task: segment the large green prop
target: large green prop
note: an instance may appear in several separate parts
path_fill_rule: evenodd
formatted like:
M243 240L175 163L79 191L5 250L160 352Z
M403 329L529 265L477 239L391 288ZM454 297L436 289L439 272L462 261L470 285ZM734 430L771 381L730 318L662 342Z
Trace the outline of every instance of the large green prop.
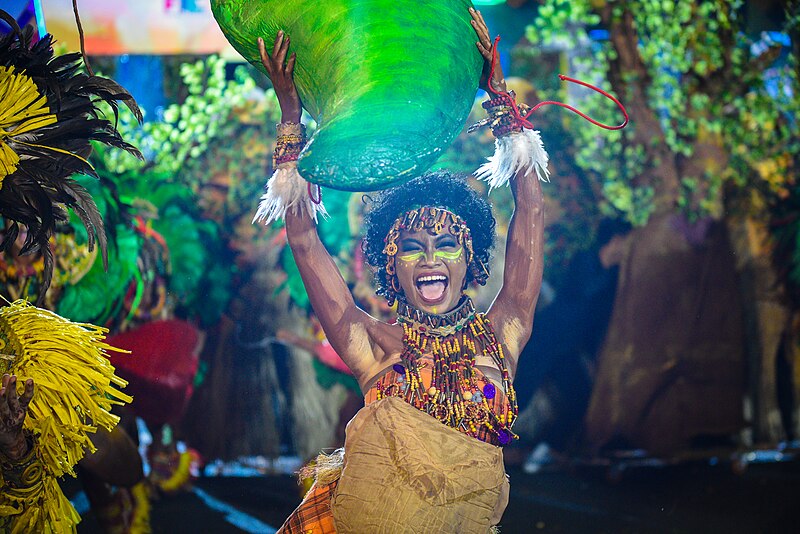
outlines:
M471 25L468 0L211 0L211 6L216 19L228 40L243 57L263 71L258 52L257 37L264 37L269 52L279 29L291 37L290 52L297 52L295 79L302 102L319 125L299 160L300 174L311 182L344 190L363 191L379 189L410 179L428 169L463 127L475 95L483 61L475 45L477 38Z

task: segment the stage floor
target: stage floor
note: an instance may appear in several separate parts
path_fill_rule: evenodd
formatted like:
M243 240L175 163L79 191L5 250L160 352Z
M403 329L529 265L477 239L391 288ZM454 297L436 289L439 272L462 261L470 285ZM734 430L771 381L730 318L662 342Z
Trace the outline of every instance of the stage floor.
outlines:
M621 476L610 476L607 469L595 467L554 470L528 474L518 469L509 469L512 487L510 502L501 524L502 534L531 533L606 533L611 534L692 533L796 533L800 520L800 461L749 465L743 473L736 474L729 464L708 465L705 461L665 467L639 467L627 469ZM152 525L154 534L273 532L299 502L300 494L295 480L289 476L267 476L248 478L202 478L195 482L193 491L153 502ZM100 533L97 524L89 511L77 531L82 534Z

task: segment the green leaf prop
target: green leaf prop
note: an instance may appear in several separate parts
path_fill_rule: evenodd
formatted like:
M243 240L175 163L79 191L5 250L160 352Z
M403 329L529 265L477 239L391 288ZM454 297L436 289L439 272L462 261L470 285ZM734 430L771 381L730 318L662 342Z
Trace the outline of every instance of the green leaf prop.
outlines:
M281 264L287 276L286 280L278 290L286 288L292 301L298 306L304 309L310 309L310 302L298 268L290 249L287 246L281 253Z
M176 205L169 205L163 209L158 220L153 220L153 226L167 242L169 248L172 271L169 282L169 288L178 302L186 302L198 291L201 280L207 268L208 254L203 238L205 233L215 233L212 223L194 220L190 215L182 210Z
M115 312L115 307L124 296L129 283L136 273L140 244L138 237L130 228L118 226L115 246L110 246L108 250L109 255L108 272L104 271L101 259L96 259L89 272L77 284L66 286L62 297L57 306L57 313L76 322L90 322L103 325Z
M231 267L224 265L226 258L223 252L216 225L210 221L199 219L177 202L161 207L159 219L153 221L153 228L161 234L167 242L170 254L171 270L169 281L169 292L182 308L198 315L203 325L208 325L217 320L224 310L230 298Z
M295 79L302 102L319 125L299 160L300 173L309 181L342 190L365 191L380 189L409 179L427 170L460 131L472 106L483 62L475 45L476 39L468 9L472 4L467 0L331 0L320 2L305 0L211 0L212 11L225 36L243 57L262 71L256 39L263 36L269 51L279 29L291 36L290 52L297 52Z
M232 288L232 275L236 270L230 266L230 260L226 261L224 256L217 254L217 259L206 272L202 282L202 289L197 291L192 303L202 326L207 327L216 323L224 313L231 298ZM212 249L212 253L222 251Z

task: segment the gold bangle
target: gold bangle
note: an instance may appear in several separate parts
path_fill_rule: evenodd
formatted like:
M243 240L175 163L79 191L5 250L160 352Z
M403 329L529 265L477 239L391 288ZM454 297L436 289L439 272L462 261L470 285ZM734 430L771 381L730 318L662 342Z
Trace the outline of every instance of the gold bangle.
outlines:
M301 137L305 140L306 133L306 129L305 125L301 123L286 122L276 123L276 130L278 136L297 136Z
M32 433L26 430L25 437L30 450L20 459L12 459L0 452L0 468L2 472L4 483L3 491L12 493L19 497L29 496L36 493L42 489L45 471L44 466L37 453L37 445L35 437Z

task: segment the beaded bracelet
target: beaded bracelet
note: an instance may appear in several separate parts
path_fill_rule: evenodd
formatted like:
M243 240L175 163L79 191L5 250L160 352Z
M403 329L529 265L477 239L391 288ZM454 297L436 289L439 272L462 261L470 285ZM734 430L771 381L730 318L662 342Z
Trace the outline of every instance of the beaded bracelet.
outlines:
M306 126L301 123L283 122L276 125L277 133L276 145L273 157L273 168L277 167L281 164L297 160L305 145L306 141Z
M515 91L511 90L505 93L502 93L493 98L482 103L482 107L487 110L491 108L500 107L500 106L511 107L513 102L516 100L516 96Z
M493 98L482 103L482 107L488 112L488 116L484 119L470 126L467 132L471 132L477 129L489 125L495 138L501 138L516 133L522 132L524 128L524 122L520 120L515 112L515 106L519 114L524 115L530 110L530 107L524 104L516 105L515 100L516 96L513 90L508 92L500 94Z
M44 466L37 453L36 440L31 432L25 430L25 436L29 449L27 453L21 458L17 459L8 458L5 454L0 453L0 468L4 480L3 492L12 493L15 497L22 498L33 496L43 489L43 478L45 471Z

